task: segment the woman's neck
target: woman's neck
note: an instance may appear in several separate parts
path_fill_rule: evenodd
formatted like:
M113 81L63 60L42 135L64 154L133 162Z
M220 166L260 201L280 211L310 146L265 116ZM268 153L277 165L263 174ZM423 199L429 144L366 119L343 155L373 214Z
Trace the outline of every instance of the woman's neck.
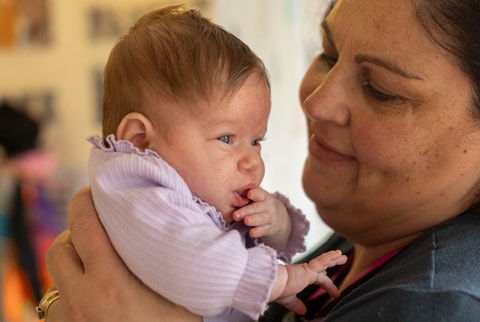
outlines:
M408 245L421 234L418 234L410 236L404 238L386 243L376 246L367 246L360 244L354 244L354 257L349 271L339 287L341 292L342 291L368 270L379 260L395 251L402 249Z

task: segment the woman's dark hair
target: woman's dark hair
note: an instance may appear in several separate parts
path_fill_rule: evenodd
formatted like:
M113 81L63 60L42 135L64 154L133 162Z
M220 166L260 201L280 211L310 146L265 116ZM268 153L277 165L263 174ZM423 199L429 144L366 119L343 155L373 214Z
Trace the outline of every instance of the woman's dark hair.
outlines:
M448 52L468 77L470 78L474 91L472 111L473 116L480 119L480 0L412 0L413 6L417 19L434 41Z
M473 117L480 120L480 0L412 0L414 11L419 22L435 42L447 51L464 72L471 81L473 89L472 106L471 112ZM471 210L480 213L480 190L476 198L471 206Z

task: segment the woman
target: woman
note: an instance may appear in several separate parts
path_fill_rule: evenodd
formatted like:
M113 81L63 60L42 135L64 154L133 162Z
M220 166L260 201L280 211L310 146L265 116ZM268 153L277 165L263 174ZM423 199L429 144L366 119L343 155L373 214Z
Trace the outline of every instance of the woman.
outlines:
M350 262L332 275L343 294L334 301L312 288L301 294L309 309L307 316L317 321L477 321L480 316L480 252L477 245L480 238L480 216L476 210L480 184L480 69L476 60L480 55L480 2L476 0L457 1L393 0L340 0L322 23L323 51L311 64L300 86L300 97L308 125L309 151L304 167L303 184L306 193L315 204L320 216L337 234L329 242L349 253ZM48 321L196 321L201 319L165 301L141 285L126 269L113 251L94 213L88 191L83 191L71 201L71 236L66 232L57 239L48 256L52 278L61 295L50 308ZM267 314L266 319L278 321L277 315Z

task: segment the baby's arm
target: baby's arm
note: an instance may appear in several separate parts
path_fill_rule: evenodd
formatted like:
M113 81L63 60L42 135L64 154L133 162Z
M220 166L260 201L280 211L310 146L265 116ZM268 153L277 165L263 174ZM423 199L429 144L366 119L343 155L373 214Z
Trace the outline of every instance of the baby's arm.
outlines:
M290 310L301 315L305 314L306 310L304 303L299 300L296 295L307 286L313 284L319 285L333 297L339 297L339 292L337 288L326 273L326 269L338 265L342 265L347 261L347 257L338 250L327 252L315 258L308 263L292 265L279 265L278 270L277 277L271 293L270 300L275 301Z
M91 160L92 164L90 175L95 205L103 224L114 247L128 267L143 283L169 300L187 308L192 312L204 316L213 316L231 307L242 312L255 319L266 309L272 284L277 274L277 263L275 250L264 245L246 249L240 233L235 230L223 231L212 221L211 216L221 216L213 207L192 201L192 195L184 183L177 180L169 180L165 173L172 172L157 158L143 158L133 155L117 157L108 161L103 160L110 154L93 150ZM178 185L171 189L162 189L166 185Z

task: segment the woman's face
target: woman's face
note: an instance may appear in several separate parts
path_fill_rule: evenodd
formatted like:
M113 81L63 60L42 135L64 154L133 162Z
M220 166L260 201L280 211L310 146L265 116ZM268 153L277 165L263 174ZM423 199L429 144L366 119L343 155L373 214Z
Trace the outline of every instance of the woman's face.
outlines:
M322 219L335 230L357 242L368 244L412 236L435 224L457 215L471 205L477 193L480 175L480 128L477 121L471 116L472 104L472 91L470 81L450 57L437 45L432 42L415 18L409 1L383 0L343 0L338 3L323 24L323 53L314 59L301 84L300 97L308 125L309 152L304 168L303 183L306 193L315 203Z

